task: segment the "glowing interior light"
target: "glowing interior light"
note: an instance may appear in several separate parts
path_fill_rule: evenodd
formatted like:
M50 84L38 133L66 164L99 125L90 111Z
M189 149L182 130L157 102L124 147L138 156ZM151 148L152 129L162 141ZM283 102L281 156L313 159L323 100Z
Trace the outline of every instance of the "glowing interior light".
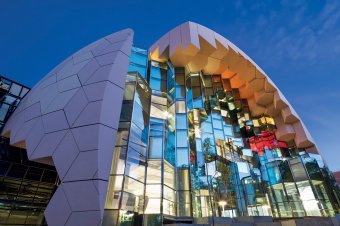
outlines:
M224 206L228 203L225 201L219 201L219 205L222 206Z

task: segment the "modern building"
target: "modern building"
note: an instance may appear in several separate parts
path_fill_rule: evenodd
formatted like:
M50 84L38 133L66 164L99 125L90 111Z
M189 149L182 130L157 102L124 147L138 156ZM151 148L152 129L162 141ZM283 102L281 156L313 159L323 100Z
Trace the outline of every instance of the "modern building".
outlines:
M0 225L45 225L44 215L44 211L56 188L59 182L55 168L52 166L29 161L25 149L10 146L7 138L0 137ZM29 88L2 76L0 76L0 130L2 129L9 116L14 112L20 101L28 92Z
M0 130L2 130L5 123L8 119L9 117L14 111L22 98L29 92L29 88L11 80L5 77L0 75Z
M44 77L22 100L7 122L2 132L12 146L25 149L29 160L55 167L61 182L45 210L45 216L49 226L72 225L159 225L177 222L202 222L210 217L267 216L275 218L289 218L311 216L334 216L339 210L339 198L330 179L331 175L318 152L317 147L298 115L273 82L248 56L228 40L217 33L199 24L188 22L173 29L158 40L146 51L133 45L133 32L130 28L107 36L89 45L67 58Z

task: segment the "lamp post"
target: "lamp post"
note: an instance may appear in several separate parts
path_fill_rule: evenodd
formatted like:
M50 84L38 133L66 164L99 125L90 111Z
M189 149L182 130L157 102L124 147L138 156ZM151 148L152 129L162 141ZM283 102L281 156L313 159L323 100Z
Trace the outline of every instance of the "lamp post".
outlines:
M224 210L225 212L224 207L227 203L226 201L225 201L219 201L219 205L222 206L222 217L224 217Z

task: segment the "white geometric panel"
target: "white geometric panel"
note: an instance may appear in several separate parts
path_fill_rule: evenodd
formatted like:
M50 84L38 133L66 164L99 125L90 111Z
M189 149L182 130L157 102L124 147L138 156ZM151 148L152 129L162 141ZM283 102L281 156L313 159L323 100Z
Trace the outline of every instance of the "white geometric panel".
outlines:
M61 179L61 183L51 200L45 212L47 221L49 226L74 225L97 225L102 221L107 187L121 108L125 82L134 32L130 29L125 29L94 42L66 59L49 73L26 95L8 121L3 131L3 135L10 137L10 145L26 148L29 159L33 161L54 164Z

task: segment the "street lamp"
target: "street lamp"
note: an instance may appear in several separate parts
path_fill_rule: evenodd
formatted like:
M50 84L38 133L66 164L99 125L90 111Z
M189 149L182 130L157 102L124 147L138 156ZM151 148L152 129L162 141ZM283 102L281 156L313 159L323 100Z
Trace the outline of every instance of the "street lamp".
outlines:
M224 217L224 210L225 212L224 207L227 203L226 201L225 201L219 201L219 205L222 206L222 217Z

